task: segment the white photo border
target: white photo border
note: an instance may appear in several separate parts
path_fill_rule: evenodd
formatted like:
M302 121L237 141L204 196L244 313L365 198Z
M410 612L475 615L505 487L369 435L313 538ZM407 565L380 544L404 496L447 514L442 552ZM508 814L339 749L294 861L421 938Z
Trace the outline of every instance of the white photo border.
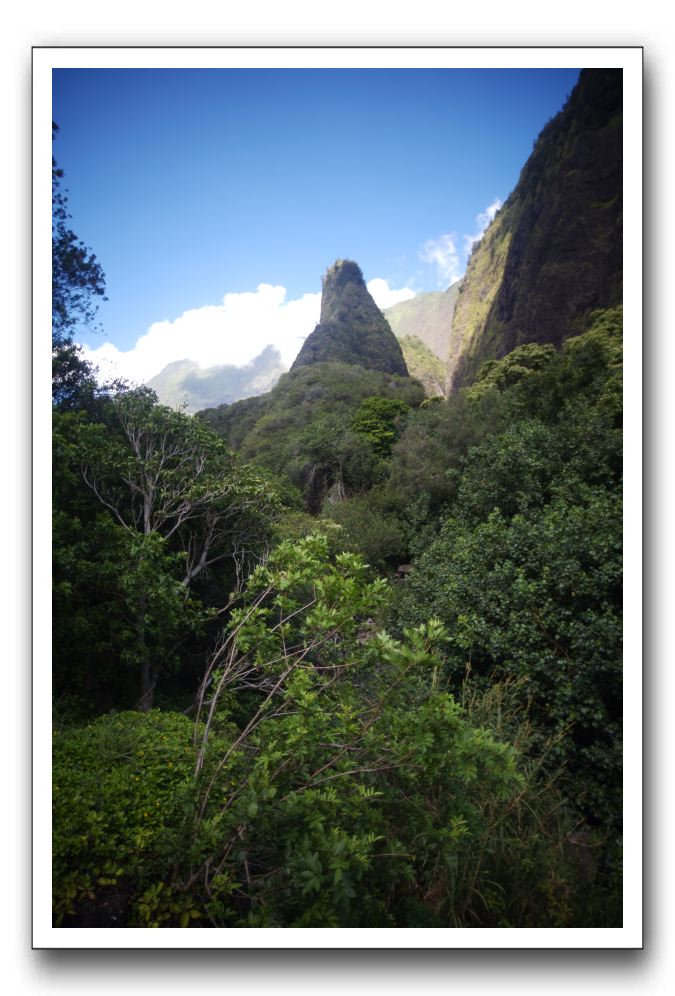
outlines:
M277 47L91 47L37 47L33 48L33 380L33 665L33 947L37 949L538 949L635 949L643 946L643 767L642 584L643 264L643 51L641 47ZM631 278L624 283L624 841L623 927L617 928L266 928L162 929L149 934L144 928L53 928L51 913L51 391L51 357L44 332L51 324L51 174L52 69L65 68L425 68L566 68L622 68L624 112L624 188L623 269Z

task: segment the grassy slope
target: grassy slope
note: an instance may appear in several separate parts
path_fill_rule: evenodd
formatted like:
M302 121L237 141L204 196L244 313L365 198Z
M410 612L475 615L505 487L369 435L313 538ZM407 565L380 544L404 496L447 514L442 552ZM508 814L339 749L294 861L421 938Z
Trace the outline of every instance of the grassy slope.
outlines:
M410 376L420 381L423 385L428 397L443 396L445 392L445 367L443 362L419 337L412 335L406 335L399 339L403 354Z
M458 280L446 290L441 292L421 293L411 300L405 301L386 309L384 313L395 335L400 339L409 336L415 336L433 353L444 362L447 358L450 341L450 332L460 284Z

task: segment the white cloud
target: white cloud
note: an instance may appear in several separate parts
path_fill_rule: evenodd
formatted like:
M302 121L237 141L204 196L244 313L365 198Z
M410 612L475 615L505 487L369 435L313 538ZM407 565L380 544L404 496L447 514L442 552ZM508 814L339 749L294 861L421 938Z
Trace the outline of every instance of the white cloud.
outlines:
M456 237L455 233L442 234L438 238L427 240L419 251L420 260L438 267L439 285L448 285L456 281L462 274L460 259L455 243Z
M476 216L476 232L472 235L462 235L464 260L462 260L457 245L457 234L453 232L440 235L436 238L427 240L419 251L419 258L424 262L436 266L438 273L438 280L439 286L448 286L462 277L464 272L466 261L473 247L481 238L503 203L500 198L496 198L487 208Z
M494 218L497 212L501 207L503 203L500 198L496 198L484 211L479 213L476 217L476 221L477 229L475 235L464 235L464 247L467 257L471 252L473 246L481 239L489 225Z
M286 301L285 287L259 284L255 292L227 293L219 305L208 305L187 311L173 321L166 320L153 323L131 350L123 351L107 343L96 349L84 348L86 359L99 366L101 377L120 376L135 382L145 382L161 371L168 363L185 359L195 360L203 368L226 364L245 366L270 343L278 349L286 366L290 366L302 344L303 338L311 332L319 317L321 294L307 294L296 300Z
M168 363L185 359L193 360L203 368L227 364L243 366L249 363L269 345L278 349L285 367L291 365L304 341L319 320L321 293L311 293L287 302L285 287L259 283L255 292L227 293L220 304L205 306L187 311L173 321L166 320L153 323L131 350L123 351L108 342L95 349L83 347L85 358L97 366L100 378L121 377L136 383L146 382L161 371ZM367 284L378 306L382 308L415 295L410 288L392 289L386 280L376 278Z
M398 290L390 287L387 280L380 278L374 278L367 283L367 287L375 302L381 310L388 308L402 301L408 300L414 297L416 292L407 286Z

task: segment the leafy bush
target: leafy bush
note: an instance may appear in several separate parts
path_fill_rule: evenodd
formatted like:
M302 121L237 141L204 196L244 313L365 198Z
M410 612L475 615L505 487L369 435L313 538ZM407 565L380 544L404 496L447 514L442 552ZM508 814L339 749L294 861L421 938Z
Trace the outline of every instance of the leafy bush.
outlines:
M368 580L366 566L352 553L330 557L326 539L316 536L283 545L252 575L243 605L234 613L204 685L197 726L178 714L122 714L103 717L89 727L56 735L54 771L54 905L57 924L91 922L92 910L126 925L327 926L401 926L560 925L569 921L570 869L560 857L564 828L557 797L536 781L519 751L489 730L496 710L484 706L477 724L457 700L443 687L440 649L447 636L434 620L393 639L372 622L388 597L385 582Z
M555 364L557 353L553 346L534 343L528 343L513 350L500 360L489 360L482 365L471 387L467 388L467 394L470 398L478 399L495 387L500 391L516 388L515 396L530 409L536 402L537 395L545 391L550 383L550 370Z
M441 618L451 633L446 658L453 686L457 688L468 668L492 682L508 675L527 680L535 720L544 728L561 735L556 759L567 764L568 791L583 815L610 830L621 823L621 502L604 490L587 488L572 502L561 495L540 510L508 519L496 510L477 526L450 518L405 585L398 611L399 625L411 625L431 613Z
M235 613L208 680L211 694L203 745L209 745L209 727L235 720L239 731L219 761L217 778L202 780L198 806L199 824L191 854L189 887L209 886L203 903L214 923L253 926L390 926L506 924L534 919L540 924L566 917L564 877L550 879L555 845L541 844L541 820L535 829L525 812L539 811L518 751L497 739L485 725L473 726L441 682L442 662L437 651L446 636L436 621L406 631L401 642L376 629L373 619L383 607L388 591L382 581L369 582L361 559L344 553L330 560L325 538L317 536L279 547L267 566L259 568L250 580L245 604ZM516 839L531 875L514 890L510 852ZM497 861L492 838L502 826L510 827ZM242 692L249 689L248 710L241 712ZM527 824L527 838L518 830Z
M367 493L355 495L337 503L327 504L323 512L342 528L345 542L349 544L350 549L360 552L368 563L377 569L386 571L396 567L407 555L405 524L391 506L391 502L387 493L380 489L374 489Z
M463 393L453 396L443 403L424 407L411 413L400 439L394 444L389 470L389 491L401 510L425 496L430 516L436 517L444 505L453 498L456 491L456 480L447 472L458 466L470 447L478 444L504 427L506 405L497 391L493 391L487 396L472 400Z
M164 881L167 897L170 893L171 869L182 849L189 826L195 759L193 722L181 715L153 711L148 713L124 712L101 717L89 726L55 733L53 748L53 900L56 925L80 924L99 905L112 901L122 926L130 917L147 926L156 926L152 919L145 923L135 905L149 886Z
M331 554L353 550L353 546L344 529L331 518L315 516L303 511L289 511L283 513L277 522L275 530L278 542L290 541L294 543L318 532L327 537Z
M363 400L353 417L352 426L355 432L370 441L376 453L385 457L389 455L394 442L400 432L406 414L409 410L409 406L399 399L391 398L371 397Z

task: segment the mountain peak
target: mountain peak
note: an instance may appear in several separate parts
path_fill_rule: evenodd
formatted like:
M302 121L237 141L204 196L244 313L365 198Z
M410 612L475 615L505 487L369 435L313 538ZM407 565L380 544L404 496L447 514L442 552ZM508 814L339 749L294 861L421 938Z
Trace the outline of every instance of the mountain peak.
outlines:
M338 316L346 288L354 284L354 289L358 288L370 297L361 269L355 261L344 259L340 259L327 269L322 281L322 296L320 322L335 320Z
M321 362L341 362L403 376L408 374L401 348L387 321L368 291L361 269L355 261L339 258L326 272L323 278L320 322L306 339L291 369Z

